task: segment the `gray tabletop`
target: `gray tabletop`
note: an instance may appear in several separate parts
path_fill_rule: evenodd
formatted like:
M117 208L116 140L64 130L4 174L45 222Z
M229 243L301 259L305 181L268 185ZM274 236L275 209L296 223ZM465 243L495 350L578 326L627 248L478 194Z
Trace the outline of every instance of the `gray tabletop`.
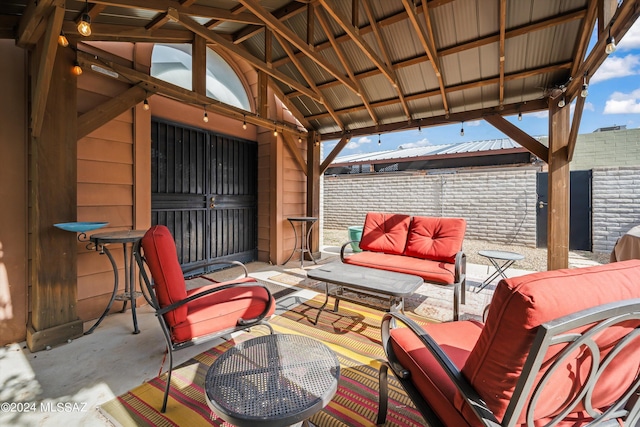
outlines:
M505 260L513 260L515 261L525 259L524 255L513 252L506 251L490 250L482 250L477 253L480 255L489 258Z
M347 264L337 261L312 269L307 272L308 277L313 279L357 289L368 290L373 290L388 295L400 297L409 296L413 294L417 288L423 284L423 279L418 276Z
M340 373L340 365L334 352L321 342L304 336L281 334L274 334L256 338L240 343L228 350L216 359L206 374L205 383L206 400L209 406L220 418L237 426L288 426L307 419L329 403L337 390Z

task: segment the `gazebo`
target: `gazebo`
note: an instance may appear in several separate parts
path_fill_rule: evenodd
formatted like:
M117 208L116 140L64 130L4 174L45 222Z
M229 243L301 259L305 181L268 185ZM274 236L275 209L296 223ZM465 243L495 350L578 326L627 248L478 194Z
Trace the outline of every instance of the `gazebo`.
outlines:
M216 1L204 0L8 0L0 6L1 91L3 124L0 133L0 184L5 206L0 217L0 330L3 343L26 339L33 352L82 334L82 321L97 317L105 305L114 276L108 265L70 233L54 228L52 224L71 221L106 221L112 229L145 229L153 222L173 221L190 250L205 241L207 257L235 257L282 263L296 243L286 216L320 215L320 177L352 137L484 119L549 165L548 269L568 267L569 231L569 169L586 98L580 95L595 72L640 14L639 0L428 0L263 0ZM549 143L547 147L504 118L512 115L549 110ZM185 84L159 77L156 71L171 64L153 58L157 46L175 47L189 58L180 72L189 76ZM247 102L236 104L220 94L226 69L232 70ZM341 140L322 162L319 148L324 140ZM169 154L175 167L170 173L158 166ZM205 170L185 179L184 170L195 170L204 164ZM313 231L313 249L318 250L318 230ZM201 255L183 261L198 264ZM245 232L237 238L238 223ZM207 178L203 190L198 177ZM574 101L573 117L568 106Z

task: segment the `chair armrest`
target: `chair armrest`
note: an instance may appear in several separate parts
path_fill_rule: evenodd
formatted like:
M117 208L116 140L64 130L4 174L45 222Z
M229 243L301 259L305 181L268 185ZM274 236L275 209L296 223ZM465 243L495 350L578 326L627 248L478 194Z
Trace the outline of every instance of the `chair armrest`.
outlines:
M343 262L345 257L344 252L346 248L346 247L351 245L351 243L357 243L360 241L356 240L352 240L345 243L341 246L340 253L340 258Z
M466 254L461 249L456 255L455 259L455 263L454 278L456 283L460 283L462 278L466 275Z
M389 312L384 315L381 328L382 344L390 366L398 378L405 379L409 378L410 372L400 364L394 353L389 342L390 336L390 330L393 324L392 319L396 319L406 325L420 340L424 346L434 357L449 377L467 403L481 422L486 426L495 427L501 425L482 399L469 383L459 370L439 346L435 340L414 321L402 313Z
M183 274L196 270L215 265L234 265L239 266L243 269L245 278L248 277L248 270L244 264L238 261L228 260L226 261L212 261L196 265L183 269Z
M260 287L264 289L267 295L268 301L263 312L256 318L247 320L240 318L238 320L238 324L247 326L263 320L270 310L274 300L271 293L267 287L257 282L228 282L218 287L212 288L206 290L192 295L186 298L156 310L156 315L163 315L194 300L226 289L248 287Z

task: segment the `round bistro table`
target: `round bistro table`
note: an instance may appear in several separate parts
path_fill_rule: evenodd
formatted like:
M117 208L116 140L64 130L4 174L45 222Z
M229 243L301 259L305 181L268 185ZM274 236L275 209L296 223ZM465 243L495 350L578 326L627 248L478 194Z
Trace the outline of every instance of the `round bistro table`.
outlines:
M511 265L517 261L525 258L524 255L515 252L492 250L480 250L478 254L489 259L493 266L495 267L496 271L486 279L483 282L476 293L478 293L499 276L505 279L507 278L506 271ZM497 261L503 262L501 264Z
M295 244L291 254L283 264L283 265L288 263L296 252L300 252L300 267L303 268L304 264L303 264L305 253L307 253L315 265L317 263L310 250L309 243L309 239L312 229L318 218L305 216L306 217L291 217L287 218L293 229L295 238ZM298 236L296 225L296 223L300 223L300 235ZM300 242L298 248L298 240ZM307 229L307 224L309 225Z
M340 365L334 352L321 342L304 336L284 334L272 334L247 340L229 349L216 359L207 372L205 379L205 394L207 403L211 410L223 420L240 427L279 427L292 425L306 420L327 405L336 393L340 374Z

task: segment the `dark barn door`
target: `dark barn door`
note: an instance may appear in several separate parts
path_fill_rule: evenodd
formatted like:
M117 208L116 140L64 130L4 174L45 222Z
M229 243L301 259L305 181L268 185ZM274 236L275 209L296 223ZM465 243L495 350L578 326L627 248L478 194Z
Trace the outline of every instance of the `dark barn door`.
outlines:
M588 171L570 171L570 239L569 246L571 250L579 250L592 251L592 219L591 190L592 174L590 170ZM548 173L537 173L537 192L538 196L537 215L537 247L542 248L547 247L548 195Z
M166 225L171 231L175 239L180 263L184 268L198 266L212 260L237 260L243 262L254 261L257 256L257 143L216 134L167 122L152 120L152 223Z

